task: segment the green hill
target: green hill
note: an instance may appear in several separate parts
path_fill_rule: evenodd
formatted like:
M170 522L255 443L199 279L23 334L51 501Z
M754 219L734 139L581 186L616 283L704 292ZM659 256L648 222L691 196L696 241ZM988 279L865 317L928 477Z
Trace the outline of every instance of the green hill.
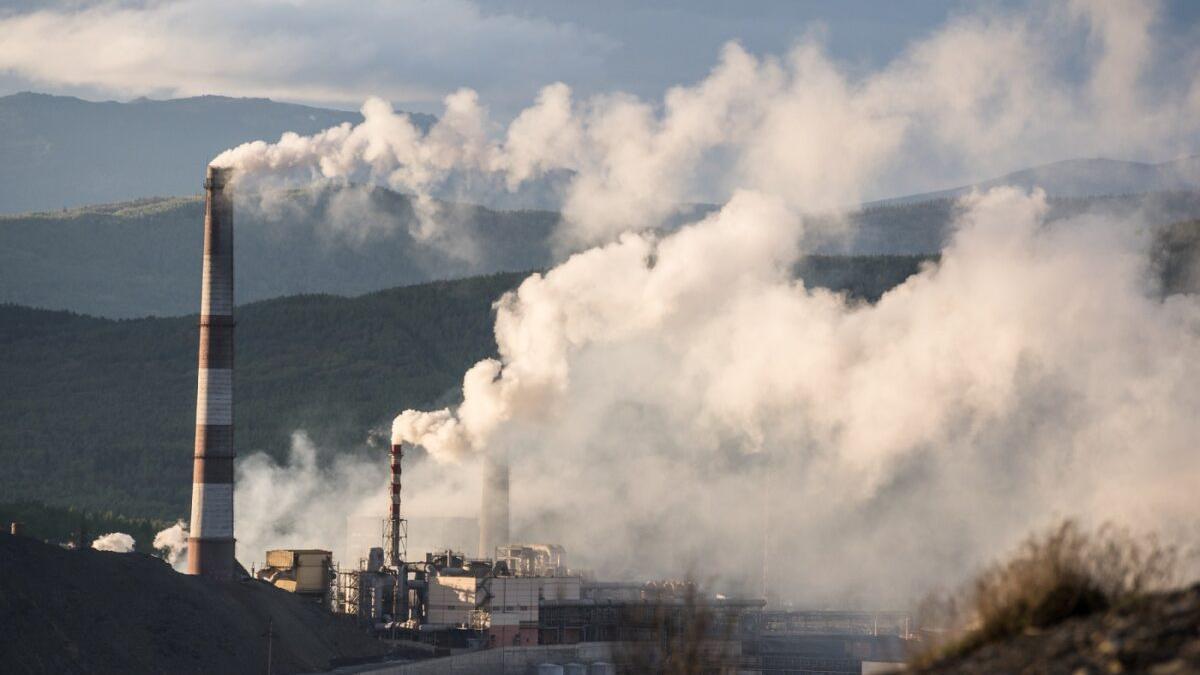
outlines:
M13 305L0 305L0 380L6 388L0 403L0 488L6 502L29 500L138 517L171 519L186 511L190 481L196 378L196 316L115 320ZM523 279L525 273L508 273L403 287L355 297L301 295L248 304L237 311L237 447L242 455L261 450L283 458L293 429L304 428L320 445L341 450L362 447L369 429L383 427L400 409L453 403L464 371L476 361L495 353L492 302ZM797 270L808 286L825 286L869 302L917 271L928 256L813 256L802 261ZM1200 219L1166 228L1155 243L1154 260L1166 293L1200 291Z
M7 389L0 406L0 489L6 501L33 499L53 504L169 518L184 512L190 480L196 369L196 317L110 320L8 305L0 307L0 379ZM493 352L491 302L518 282L522 275L509 274L401 288L351 299L317 295L285 298L241 307L238 314L237 445L243 455L261 448L282 456L292 430L303 425L321 442L360 444L371 426L382 424L403 407L430 405L453 389L467 366Z
M172 518L186 511L193 435L197 337L195 316L114 320L5 304L0 307L0 379L7 388L0 405L0 489L6 501L29 500L143 517ZM237 313L237 447L242 455L261 449L282 458L293 430L303 427L322 445L344 449L361 445L369 428L383 426L404 407L424 407L453 400L466 368L494 352L492 303L505 291L515 287L525 274L510 273L398 288L352 298L323 295L294 296L240 306ZM917 270L923 257L819 258L808 259L800 268L809 284L833 286L870 301Z

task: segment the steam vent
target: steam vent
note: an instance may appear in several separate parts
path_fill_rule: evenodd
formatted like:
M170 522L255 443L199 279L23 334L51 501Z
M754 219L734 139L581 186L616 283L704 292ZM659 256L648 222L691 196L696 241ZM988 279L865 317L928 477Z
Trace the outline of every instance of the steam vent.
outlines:
M188 556L188 573L216 580L232 580L234 569L233 462L234 458L232 377L234 356L233 281L233 220L232 197L224 191L231 174L231 170L209 166L205 183L206 197L201 305L199 326L200 334L192 506Z

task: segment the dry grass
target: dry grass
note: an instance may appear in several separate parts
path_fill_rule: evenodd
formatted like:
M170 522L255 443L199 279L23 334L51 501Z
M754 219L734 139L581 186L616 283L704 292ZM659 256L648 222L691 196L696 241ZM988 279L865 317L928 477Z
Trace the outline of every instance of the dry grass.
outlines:
M928 598L917 611L921 626L945 629L931 646L914 659L914 666L926 665L936 660L964 655L985 644L1017 635L1048 628L1074 617L1087 615L1136 600L1148 592L1169 586L1174 578L1176 556L1174 549L1160 544L1154 537L1135 537L1126 530L1108 524L1090 532L1071 519L1027 539L1008 560L989 566L974 582L954 595Z

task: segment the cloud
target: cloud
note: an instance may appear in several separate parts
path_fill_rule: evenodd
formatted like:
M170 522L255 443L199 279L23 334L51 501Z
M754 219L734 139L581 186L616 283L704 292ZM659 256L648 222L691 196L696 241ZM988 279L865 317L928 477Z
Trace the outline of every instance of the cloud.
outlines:
M1146 76L1152 64L1162 65L1168 55L1155 51L1154 12L1138 7L1076 2L1043 9L963 15L911 45L878 72L853 73L830 57L820 35L805 35L783 56L752 54L737 43L726 44L708 75L699 82L672 87L656 102L617 92L578 99L565 83L551 83L505 128L493 120L483 99L473 90L463 88L446 97L439 122L424 134L382 99L370 98L363 106L364 123L337 127L304 138L289 133L274 143L251 142L223 153L213 162L236 167L244 179L258 181L366 180L415 194L420 226L414 237L465 250L463 228L440 213L434 198L451 189L456 200L476 201L473 184L514 188L555 175L567 176L561 188L563 220L555 239L562 254L614 240L625 232L660 228L689 201L724 201L739 188L773 194L799 215L840 210L902 186L912 193L944 186L956 176L988 176L1015 168L1078 156L1174 157L1200 144L1200 75L1185 71L1167 86Z
M603 54L615 46L606 38L569 24L481 10L475 3L459 0L440 2L370 0L346 4L329 0L282 1L174 0L168 2L63 4L0 15L0 68L45 85L88 86L125 95L177 95L220 94L353 104L373 95L413 104L438 101L453 82L489 82L497 94L514 89L528 96L530 84L570 75L584 75L597 68Z

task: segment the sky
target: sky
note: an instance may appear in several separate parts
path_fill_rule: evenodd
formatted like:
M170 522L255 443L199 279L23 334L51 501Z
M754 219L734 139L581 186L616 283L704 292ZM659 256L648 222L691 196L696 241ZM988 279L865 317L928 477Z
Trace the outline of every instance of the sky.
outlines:
M712 0L644 2L563 3L550 0L439 1L375 0L347 3L330 0L62 0L58 1L8 0L0 5L0 95L26 90L74 95L93 100L176 97L206 94L254 96L354 110L369 96L379 96L408 111L439 112L443 98L463 86L477 91L495 119L509 119L530 103L542 86L562 80L581 96L616 90L655 100L670 86L704 79L727 41L735 40L753 54L780 54L800 40L818 36L846 71L872 72L896 57L909 43L925 38L948 19L969 12L1010 10L1026 3L929 0L920 3L761 1L737 4ZM1159 33L1184 43L1196 37L1200 3L1175 0L1164 4Z

